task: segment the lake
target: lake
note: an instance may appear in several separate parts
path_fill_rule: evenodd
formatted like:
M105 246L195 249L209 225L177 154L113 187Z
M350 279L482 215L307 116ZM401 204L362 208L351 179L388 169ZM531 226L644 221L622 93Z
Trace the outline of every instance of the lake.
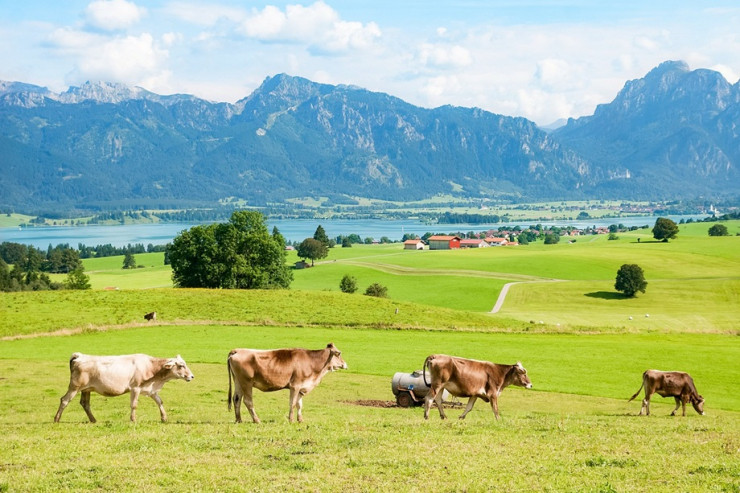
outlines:
M426 224L415 220L349 219L297 219L267 220L269 232L275 225L287 240L299 242L308 237L312 237L319 224L324 228L329 238L335 238L340 235L358 234L363 239L369 237L378 240L385 235L393 241L401 240L405 233L415 234L421 236L426 233L482 231L504 227L520 226L525 227L538 223L547 226L573 226L579 228L585 228L591 226L607 226L620 223L629 226L653 225L658 216L641 216L598 219L591 219L584 221L569 220L553 221L527 221L491 224ZM76 249L80 243L89 246L109 244L118 247L123 247L129 244L158 245L169 243L177 234L195 225L194 223L160 223L154 224L67 226L16 228L0 228L0 242L12 242L30 245L44 250L50 245L67 244ZM707 215L688 215L684 216L666 216L678 223L682 219L703 219Z

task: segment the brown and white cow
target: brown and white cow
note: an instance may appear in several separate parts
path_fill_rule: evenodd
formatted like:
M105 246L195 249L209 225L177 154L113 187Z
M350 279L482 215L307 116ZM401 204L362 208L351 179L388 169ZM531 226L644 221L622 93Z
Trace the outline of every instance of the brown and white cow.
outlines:
M59 408L53 420L58 423L65 408L77 393L81 392L80 402L90 421L97 422L90 410L90 395L93 391L108 397L117 396L130 392L131 421L135 421L139 394L149 395L159 406L161 419L164 423L167 419L162 400L158 394L166 382L172 379L183 379L189 382L194 376L180 355L168 359L156 358L143 354L136 354L113 356L93 356L75 352L70 358L70 381L67 393L62 397Z
M431 388L425 399L424 419L428 419L429 411L433 399L436 403L442 419L447 419L442 404L443 388L456 397L469 397L466 409L458 419L463 419L471 411L476 400L480 398L490 403L497 420L499 419L498 406L497 400L503 389L510 385L520 386L530 389L532 385L526 370L519 361L516 365L504 365L483 361L462 358L440 354L428 356L424 363L424 381ZM431 378L431 384L426 381L427 368Z
M680 405L682 408L682 415L686 416L686 403L690 401L696 411L701 415L705 414L703 410L704 399L697 391L691 376L685 372L673 371L666 372L657 370L648 370L643 373L642 385L638 390L629 400L629 402L635 399L643 388L645 389L645 395L642 404L640 415L645 411L648 416L650 413L650 399L653 394L656 393L663 397L674 397L676 406L671 415L674 416Z
M233 400L236 422L241 422L241 401L243 400L255 423L261 422L254 409L252 394L253 387L265 392L290 389L288 421L293 422L294 408L297 408L297 420L302 423L302 398L317 386L328 372L348 368L341 356L341 352L331 342L324 349L310 350L297 348L269 350L233 349L229 354L227 362L229 377L228 406L231 410L232 400L232 376L234 381L234 393Z

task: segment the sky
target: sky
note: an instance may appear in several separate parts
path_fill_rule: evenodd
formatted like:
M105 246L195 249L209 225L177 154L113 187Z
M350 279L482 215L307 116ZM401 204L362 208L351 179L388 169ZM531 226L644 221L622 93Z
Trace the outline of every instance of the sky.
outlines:
M560 119L593 114L596 105L610 103L628 80L640 78L665 60L683 60L693 69L718 70L732 84L740 77L740 3L736 0L618 0L467 0L443 2L432 0L303 0L282 1L194 0L0 0L0 80L31 83L60 92L88 81L119 82L161 94L187 93L211 101L234 102L251 94L267 77L282 73L330 84L347 84L393 95L415 105L428 108L446 105L477 107L499 114L524 117L544 126Z

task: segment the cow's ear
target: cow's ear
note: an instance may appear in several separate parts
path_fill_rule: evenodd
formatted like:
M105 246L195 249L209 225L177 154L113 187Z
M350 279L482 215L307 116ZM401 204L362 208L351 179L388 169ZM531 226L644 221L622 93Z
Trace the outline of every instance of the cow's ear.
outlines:
M173 359L169 359L164 365L164 368L169 369L173 368L175 364L175 362Z
M334 346L333 342L330 342L327 346L327 348L331 349L331 348L335 347Z

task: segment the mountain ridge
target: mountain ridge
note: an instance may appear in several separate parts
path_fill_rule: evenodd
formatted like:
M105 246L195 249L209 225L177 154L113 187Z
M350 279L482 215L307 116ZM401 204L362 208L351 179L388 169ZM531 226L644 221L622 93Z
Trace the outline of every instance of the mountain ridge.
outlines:
M255 91L234 103L212 102L188 95L161 96L143 89L105 82L90 82L58 94L41 87L18 82L0 82L0 148L3 158L0 186L9 191L0 201L3 208L56 207L204 206L232 196L256 205L303 196L415 200L446 192L467 197L508 198L518 200L597 198L656 199L738 194L740 88L711 70L690 70L684 62L664 62L642 78L628 81L612 102L598 106L593 115L569 120L564 126L546 131L525 118L499 115L480 109L446 105L430 109L416 107L394 96L353 86L323 84L281 73L265 79Z

